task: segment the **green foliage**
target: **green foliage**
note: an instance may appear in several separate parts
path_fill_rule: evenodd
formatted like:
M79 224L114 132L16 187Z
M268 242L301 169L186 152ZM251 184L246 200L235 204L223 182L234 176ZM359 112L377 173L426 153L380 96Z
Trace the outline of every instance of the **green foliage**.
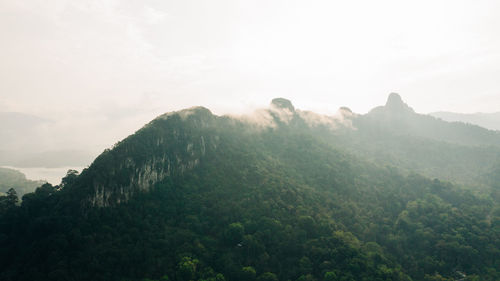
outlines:
M276 274L269 272L265 272L257 278L257 281L278 281Z
M309 274L305 275L301 275L297 280L298 281L316 281L316 280L313 275Z
M305 274L311 273L313 270L313 264L309 258L307 257L302 257L299 261L299 267L300 273Z
M339 280L336 275L335 272L329 271L325 273L324 277L324 281L335 281Z
M76 180L78 176L79 172L75 170L70 169L69 171L68 169L66 176L62 178L60 186L63 188L67 186L70 186L75 183Z
M242 281L254 281L256 277L256 272L254 268L250 266L245 266L247 267L243 267L241 271L240 278L238 278Z
M433 274L435 275L430 275L426 274L424 278L425 281L452 281L455 279L449 278L445 278L439 274L437 273Z
M183 257L181 261L179 262L178 267L177 274L178 280L185 281L193 280L195 278L196 272L197 267L199 262L197 259L193 259L189 257Z
M240 223L231 223L228 227L225 232L225 237L228 244L233 246L242 241L242 240L244 233L244 228L242 224Z
M4 213L13 208L18 204L18 197L16 191L12 188L10 188L5 195L6 196L0 196L0 215L4 214Z

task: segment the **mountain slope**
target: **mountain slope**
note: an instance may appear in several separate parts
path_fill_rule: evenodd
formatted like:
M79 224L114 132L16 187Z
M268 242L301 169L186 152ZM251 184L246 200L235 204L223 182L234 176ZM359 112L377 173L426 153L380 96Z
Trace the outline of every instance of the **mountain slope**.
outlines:
M360 117L359 126L369 127L373 130L374 129L382 128L395 134L402 135L409 135L431 139L433 140L464 145L478 146L484 145L500 147L500 132L488 130L475 125L460 123L450 123L428 115L417 114L403 102L400 96L393 92L389 97L385 106L377 107L361 118Z
M317 133L325 139L336 142L338 148L347 150L354 154L377 163L383 163L395 166L407 172L417 172L432 178L438 178L488 190L490 174L500 166L500 140L499 133L476 126L442 121L433 117L416 113L402 101L400 96L396 94L391 94L385 106L381 106L364 115L354 115L350 117L355 130L350 130L337 134Z
M450 122L459 122L472 124L480 126L486 128L490 130L495 130L500 131L500 112L492 113L472 113L468 114L440 111L442 112L435 112L428 114L430 115L443 120Z
M355 132L344 119L322 117L295 109L288 100L276 99L271 108L249 117L234 118L214 115L204 108L194 108L161 116L102 154L80 175L68 175L59 187L44 185L32 194L24 195L22 207L13 207L0 216L0 276L3 280L139 280L145 277L158 279L165 275L171 280L253 280L258 276L258 280L433 280L441 275L453 279L459 270L482 280L498 280L500 213L494 200L438 180L430 180L415 174L405 175L393 167L374 164L344 151L342 140L348 132Z

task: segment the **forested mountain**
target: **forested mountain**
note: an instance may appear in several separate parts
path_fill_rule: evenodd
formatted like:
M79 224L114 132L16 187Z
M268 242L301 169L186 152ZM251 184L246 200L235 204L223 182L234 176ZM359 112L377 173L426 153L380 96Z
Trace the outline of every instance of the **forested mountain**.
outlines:
M214 115L206 108L198 107L162 115L96 158L80 175L71 170L59 186L43 185L33 193L24 195L21 207L13 204L14 198L9 197L0 216L0 280L11 280L219 280L500 280L500 209L498 205L499 184L498 135L478 127L452 124L415 113L396 95L391 95L386 106L377 108L365 115L358 115L343 107L335 118L298 110L286 99L275 99L269 109L261 110L252 115L235 117ZM454 186L439 175L459 183ZM469 174L478 174L475 183ZM468 175L461 174L473 167Z
M395 166L408 173L417 172L432 178L438 178L460 184L464 184L482 187L488 189L492 172L500 168L500 132L492 131L473 125L458 123L451 123L426 115L415 113L413 109L404 103L399 95L393 93L389 97L385 106L381 106L374 109L367 114L354 116L352 122L355 130L346 131L338 135L336 139L341 146L354 154L377 163L383 163Z
M408 105L404 103L398 94L392 93L389 97L385 106L375 108L367 114L360 118L365 128L373 130L378 130L382 129L390 132L396 135L408 135L436 140L451 143L476 146L485 145L500 147L500 132L488 130L479 126L457 122L453 123L447 122L428 115L418 114L413 111Z
M449 112L442 111L440 112L436 112L430 113L430 115L441 119L450 122L459 122L472 124L480 126L491 130L495 130L500 131L500 112L492 113L469 113L469 114Z

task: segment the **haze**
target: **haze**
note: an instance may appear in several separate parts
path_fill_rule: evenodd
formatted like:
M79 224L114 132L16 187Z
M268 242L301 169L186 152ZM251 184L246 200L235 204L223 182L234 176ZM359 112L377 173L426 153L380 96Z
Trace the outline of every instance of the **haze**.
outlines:
M216 113L231 113L266 106L272 98L281 96L291 99L298 108L332 114L341 106L349 106L354 112L363 113L385 102L388 92L399 92L417 112L449 111L460 112L492 112L500 110L500 1L309 1L232 1L6 1L0 1L0 112L21 112L44 118L53 122L38 129L37 142L41 143L36 150L77 149L89 150L94 155L126 136L159 114L195 105L206 106ZM11 148L34 147L33 140L15 140Z

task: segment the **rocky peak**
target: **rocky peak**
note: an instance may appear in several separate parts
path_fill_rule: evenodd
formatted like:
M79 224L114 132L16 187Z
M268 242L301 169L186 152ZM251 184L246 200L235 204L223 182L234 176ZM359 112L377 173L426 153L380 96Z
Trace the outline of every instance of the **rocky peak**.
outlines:
M353 114L352 110L348 107L343 106L341 107L340 107L338 111L347 113L352 114Z
M368 114L371 115L384 116L388 117L393 116L398 116L410 114L415 114L414 110L410 107L404 102L399 94L395 93L391 93L388 97L387 101L385 106L378 106L371 110Z
M271 101L271 105L277 108L282 109L287 109L292 112L295 112L295 109L291 101L283 98L276 98Z
M408 111L413 112L413 109L408 106L402 99L400 95L396 93L391 93L388 98L386 103L385 108L390 111L400 112L404 112Z
M208 126L211 122L215 120L217 116L212 114L210 110L204 107L200 106L196 106L178 111L169 112L159 116L149 124L155 123L156 121L165 120L169 119L173 117L179 117L184 122L188 122L185 124L190 124L204 127Z
M404 103L400 95L397 93L392 92L392 93L389 94L386 104L386 106L394 104L404 104Z
M414 112L412 108L407 105L403 100L399 94L395 93L391 93L387 99L387 101L385 104L385 109L392 112Z

